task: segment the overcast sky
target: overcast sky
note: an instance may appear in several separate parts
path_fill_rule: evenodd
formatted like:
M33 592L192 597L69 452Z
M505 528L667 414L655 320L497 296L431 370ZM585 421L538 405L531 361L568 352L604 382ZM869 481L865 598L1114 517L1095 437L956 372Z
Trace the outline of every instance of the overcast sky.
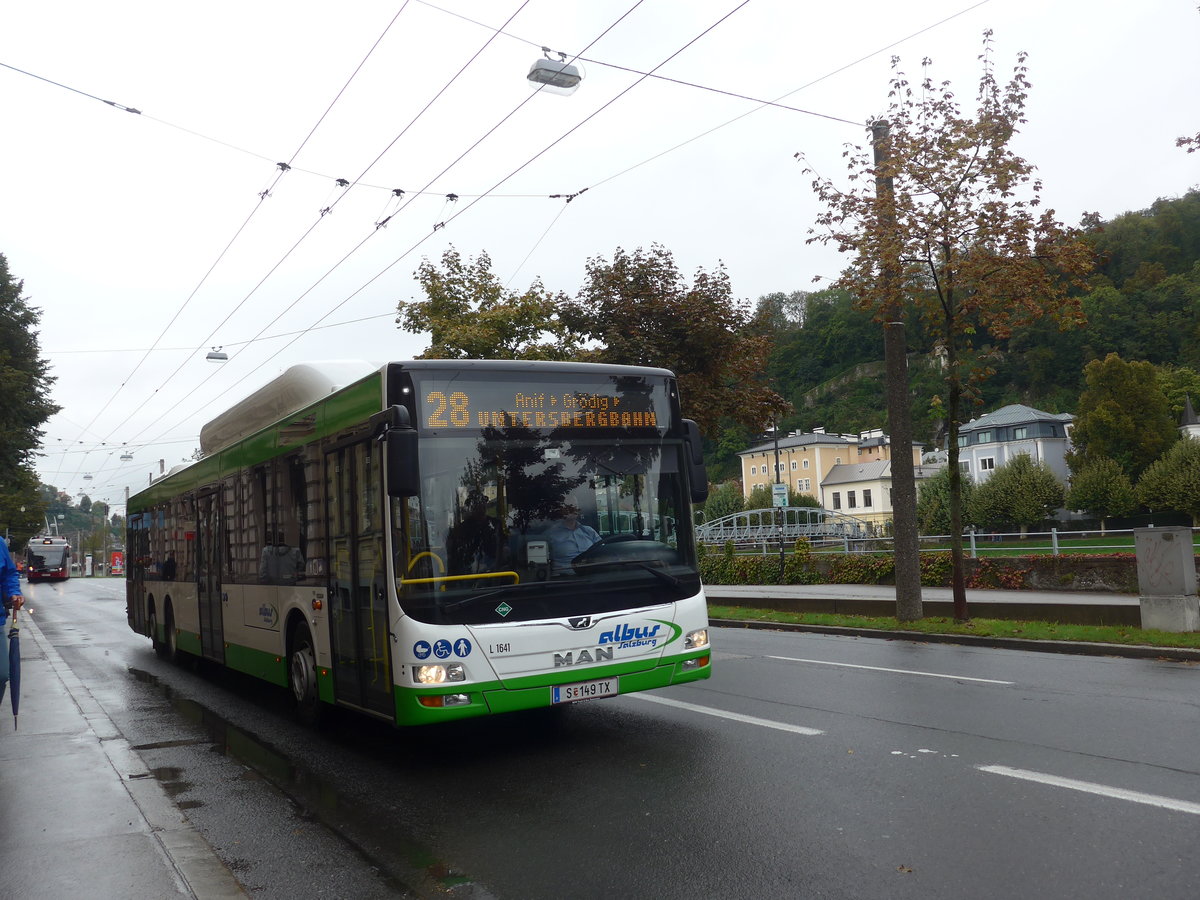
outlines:
M191 456L202 424L294 363L327 359L401 360L425 349L427 337L399 332L394 322L397 302L421 297L412 272L452 243L467 257L487 250L498 276L520 291L538 277L551 291L577 292L587 258L662 243L686 275L724 263L740 299L813 287L814 276L835 277L843 264L832 249L804 244L818 208L795 152L830 178L842 175L844 144L864 141L863 123L884 110L892 54L915 76L926 56L969 104L977 82L982 32L992 28L998 73L1005 79L1021 49L1029 52L1029 121L1015 148L1040 169L1047 203L1070 225L1086 210L1110 217L1200 185L1200 156L1175 148L1175 138L1200 131L1200 19L1195 0L1024 0L826 3L774 0L454 0L327 3L310 0L214 0L204 3L42 1L7 5L0 39L4 134L0 144L0 248L31 304L43 310L41 344L57 379L40 470L44 482L118 506L154 472ZM544 47L585 58L583 84L571 97L532 95L525 75ZM797 108L787 110L635 74L659 67L660 75ZM229 363L205 362L212 346L224 347Z

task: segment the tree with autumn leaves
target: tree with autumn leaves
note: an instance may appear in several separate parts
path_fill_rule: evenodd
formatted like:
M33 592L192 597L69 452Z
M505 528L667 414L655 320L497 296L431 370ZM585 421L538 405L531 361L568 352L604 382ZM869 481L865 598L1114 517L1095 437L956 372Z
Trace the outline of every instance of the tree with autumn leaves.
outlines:
M1077 233L1059 223L1053 210L1040 210L1041 182L1034 176L1034 167L1011 150L1010 143L1024 121L1029 82L1022 53L1007 84L995 76L989 31L985 34L975 113L965 113L948 82L934 82L927 59L920 83L912 84L894 59L889 108L884 117L889 125L888 143L877 164L872 146L851 146L846 152L849 187L843 188L814 173L813 188L824 206L811 240L830 242L852 257L835 286L852 292L861 308L871 311L884 322L896 315L919 320L927 345L919 349L938 358L945 375L945 393L938 401L947 442L950 486L949 509L955 618L967 618L962 543L962 480L958 464L958 430L978 396L978 385L992 373L988 365L989 343L1046 317L1067 328L1083 322L1078 289L1093 267L1092 255ZM876 178L891 179L890 195L875 190Z
M405 331L430 333L432 343L421 356L425 358L563 359L668 368L678 376L684 415L696 420L704 434L714 435L726 419L756 430L788 404L764 384L763 374L771 347L769 338L753 327L753 316L747 304L734 297L728 275L721 265L711 272L700 269L690 282L680 273L669 250L657 244L631 253L618 247L611 260L598 256L587 261L585 282L575 298L549 292L537 281L522 295L505 289L493 273L487 253L466 261L453 247L444 252L440 266L425 260L416 273L427 299L401 302L398 322Z

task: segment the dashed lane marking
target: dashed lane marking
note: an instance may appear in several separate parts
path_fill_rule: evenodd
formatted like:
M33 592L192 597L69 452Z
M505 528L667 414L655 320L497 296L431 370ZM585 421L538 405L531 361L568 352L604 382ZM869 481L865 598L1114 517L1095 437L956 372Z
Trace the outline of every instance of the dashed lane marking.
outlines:
M952 675L894 668L861 665L812 659L786 657L782 656L767 656L766 658L779 660L850 668L894 673L972 682L1002 685L1012 685L1016 682L957 675Z
M1093 794L1200 816L1200 804L1157 795L1150 794L1026 770L1007 767L1006 766L976 766L980 771L1014 778Z
M632 698L660 704L742 723L808 736L817 736L825 733L821 730L770 720L698 705L676 700L639 693L627 695Z

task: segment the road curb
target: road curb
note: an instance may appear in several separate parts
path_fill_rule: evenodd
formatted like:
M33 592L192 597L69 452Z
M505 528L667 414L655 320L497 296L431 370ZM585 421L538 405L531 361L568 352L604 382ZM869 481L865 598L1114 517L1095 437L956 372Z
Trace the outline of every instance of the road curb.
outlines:
M759 620L710 619L711 626L801 632L926 643L954 644L1002 649L1091 656L1110 656L1139 659L1151 659L1200 663L1200 649L1176 648L1121 644L997 638L968 635L920 632L772 622Z

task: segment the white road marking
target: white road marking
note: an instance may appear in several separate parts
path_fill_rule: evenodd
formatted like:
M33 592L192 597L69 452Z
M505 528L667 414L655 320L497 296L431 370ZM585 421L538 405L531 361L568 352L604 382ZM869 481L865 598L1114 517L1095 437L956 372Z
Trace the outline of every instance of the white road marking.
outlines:
M964 681L1002 685L1011 685L1015 682L956 675L951 675L893 668L859 665L821 660L775 656L766 657L783 661L790 661L877 671Z
M980 771L1098 795L1196 815L1200 815L1200 804L1093 783L1060 777L1032 771L999 766L976 766Z
M666 698L640 693L625 695L632 698L674 707L711 716L807 736L815 736L825 734L821 730L769 720Z

